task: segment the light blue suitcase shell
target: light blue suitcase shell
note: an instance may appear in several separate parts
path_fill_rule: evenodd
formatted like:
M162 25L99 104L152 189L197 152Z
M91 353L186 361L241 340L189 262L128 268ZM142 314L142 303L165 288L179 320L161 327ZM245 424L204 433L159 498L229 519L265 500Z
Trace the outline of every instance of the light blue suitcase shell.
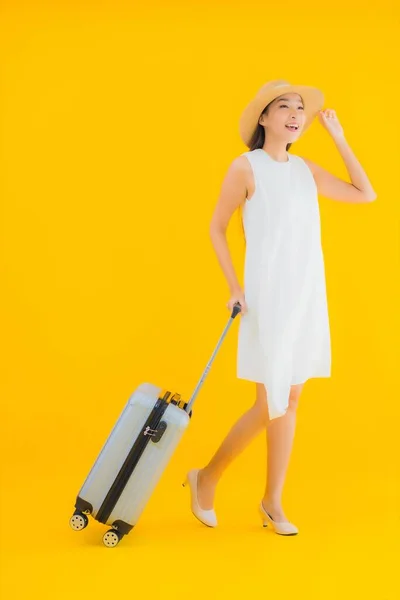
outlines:
M108 517L104 516L104 520L97 519L113 527L103 536L103 543L110 548L116 546L120 540L137 522L189 423L193 404L225 336L235 317L240 311L240 304L237 303L216 347L188 403L181 401L177 404L169 401L178 394L167 399L168 404L161 403L165 410L160 419L163 423L162 436L160 430L142 431L159 398L163 397L164 389L150 383L141 383L130 397L104 445L97 459L87 477L77 497L76 510L69 522L73 530L83 530L88 524L88 513L96 518L127 457L131 451L134 443L140 439L146 446L124 486L123 490ZM148 440L142 438L148 435Z

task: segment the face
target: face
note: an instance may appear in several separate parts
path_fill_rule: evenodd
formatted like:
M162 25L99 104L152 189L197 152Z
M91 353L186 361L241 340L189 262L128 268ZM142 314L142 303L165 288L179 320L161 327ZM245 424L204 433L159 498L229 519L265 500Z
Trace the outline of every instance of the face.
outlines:
M287 143L291 143L295 141L300 137L305 121L304 105L301 96L295 93L281 95L273 101L269 107L267 114L262 115L259 120L260 124L265 126L269 135L287 141ZM291 129L287 127L291 122L295 126Z

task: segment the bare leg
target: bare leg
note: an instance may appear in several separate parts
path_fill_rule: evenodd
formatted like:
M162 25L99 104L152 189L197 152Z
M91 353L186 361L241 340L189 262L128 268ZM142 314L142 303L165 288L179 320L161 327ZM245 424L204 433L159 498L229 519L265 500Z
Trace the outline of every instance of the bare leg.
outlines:
M287 520L282 508L282 494L287 470L292 450L295 432L296 420L296 413L298 402L304 383L291 386L288 411L283 416L269 421L267 427L267 445L268 449L267 472L267 480L263 502L264 507L275 520L283 522ZM260 394L263 391L261 385Z
M200 470L198 477L198 499L200 506L205 510L213 509L214 496L217 483L223 472L231 463L248 445L261 431L265 430L268 420L268 411L265 399L260 390L257 390L255 403L247 412L243 414L233 426L228 434L208 464L204 468Z

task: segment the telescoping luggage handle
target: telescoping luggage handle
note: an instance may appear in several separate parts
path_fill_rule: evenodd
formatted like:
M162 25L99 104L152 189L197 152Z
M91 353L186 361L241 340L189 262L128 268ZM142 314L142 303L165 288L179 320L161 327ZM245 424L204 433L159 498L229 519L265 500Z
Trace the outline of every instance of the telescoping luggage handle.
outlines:
M188 403L185 408L185 410L189 415L192 408L198 393L202 386L207 375L223 341L232 323L234 318L241 312L241 304L238 302L236 302L233 307L232 313L224 330L211 357L196 387Z

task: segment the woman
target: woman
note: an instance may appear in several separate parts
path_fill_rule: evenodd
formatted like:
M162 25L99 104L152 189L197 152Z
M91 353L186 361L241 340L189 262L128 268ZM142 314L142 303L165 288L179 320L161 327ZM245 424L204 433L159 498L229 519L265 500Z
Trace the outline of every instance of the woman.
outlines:
M262 430L266 429L268 457L265 493L259 505L259 511L264 526L271 525L275 532L285 536L298 534L298 528L287 519L282 507L282 494L294 438L297 406L305 381L312 377L329 377L331 366L330 337L323 254L321 244L318 193L335 200L355 203L373 201L376 195L363 169L346 141L342 127L332 109L322 110L324 95L317 89L307 86L294 86L283 80L265 83L245 109L240 120L240 134L249 151L234 159L223 182L219 199L213 215L210 230L213 246L230 289L229 311L237 301L242 306L238 342L238 377L256 382L255 404L238 420L207 465L189 472L186 481L190 484L193 514L206 525L216 527L217 520L213 505L217 483L227 467ZM306 130L316 116L332 138L346 166L352 183L340 179L306 158L288 154L287 150ZM231 217L237 209L241 209L246 246L244 285L242 289L235 273L227 244L226 230Z

